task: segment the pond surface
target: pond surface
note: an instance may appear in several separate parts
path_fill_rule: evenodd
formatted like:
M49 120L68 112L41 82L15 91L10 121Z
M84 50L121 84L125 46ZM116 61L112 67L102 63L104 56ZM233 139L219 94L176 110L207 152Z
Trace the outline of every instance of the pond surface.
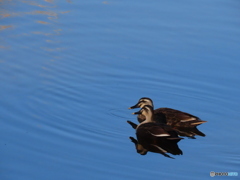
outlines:
M220 172L240 172L240 154L239 135L240 117L239 113L240 65L240 11L239 13L240 1L229 0L195 1L188 0L178 1L138 1L114 0L104 1L94 0L68 1L0 0L0 86L1 146L0 180L35 180L120 179L190 179L210 179L209 171ZM136 103L140 97L151 97L156 107L169 107L193 114L208 122L199 126L199 130L206 134L205 138L198 136L194 139L185 138L178 143L184 154L171 159L151 152L144 156L137 154L134 146L128 136L135 136L135 132L125 121L137 122L136 118L128 108ZM224 177L225 179L236 179L240 177Z

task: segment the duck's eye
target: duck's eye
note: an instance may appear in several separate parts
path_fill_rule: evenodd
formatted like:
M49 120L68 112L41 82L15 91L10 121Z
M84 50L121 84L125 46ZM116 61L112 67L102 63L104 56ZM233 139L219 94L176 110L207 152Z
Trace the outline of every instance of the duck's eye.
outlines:
M148 109L146 108L142 109L147 112L148 112Z

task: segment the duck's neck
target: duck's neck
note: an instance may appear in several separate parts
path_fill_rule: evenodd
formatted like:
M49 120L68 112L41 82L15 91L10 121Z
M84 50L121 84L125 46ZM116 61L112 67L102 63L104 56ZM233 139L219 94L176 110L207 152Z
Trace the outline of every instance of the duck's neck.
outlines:
M147 118L142 122L145 123L153 122L153 115L154 114L150 113L144 116Z
M154 122L153 119L153 118L152 114L148 114L146 117L145 115L146 119L139 124L136 128L137 130L139 126L140 127L142 124Z

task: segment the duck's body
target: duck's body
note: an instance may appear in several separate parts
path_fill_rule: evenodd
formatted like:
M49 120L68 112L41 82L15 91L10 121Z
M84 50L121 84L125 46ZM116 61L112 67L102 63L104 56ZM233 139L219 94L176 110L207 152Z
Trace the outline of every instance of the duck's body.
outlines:
M163 154L164 156L171 157L168 155L164 153L170 153L174 155L178 155L182 154L182 152L179 148L177 144L182 138L178 137L178 136L177 132L167 125L153 121L153 110L151 106L146 105L139 112L133 113L136 114L143 114L146 118L146 120L141 122L139 125L137 125L129 121L127 122L134 128L136 128L136 135L138 140L132 140L135 139L131 137L132 142L134 142L136 146L137 152L143 155L147 153L147 151L149 151Z
M204 138L205 134L197 129L197 127L174 127L174 129L178 134L180 136L188 137L194 139L195 139L195 137L196 135L201 136L203 136ZM130 121L126 121L133 127L131 128L136 129L138 125Z
M195 127L203 123L208 122L202 120L196 116L177 110L169 108L158 108L153 111L154 115L153 121L155 122L162 123L166 124L172 127L185 127L183 128L191 127L189 128ZM149 98L144 97L139 100L137 104L129 108L130 109L138 108L142 108L143 106L148 105L153 107L153 101ZM140 123L144 121L146 118L143 114L139 114L138 116L138 120Z

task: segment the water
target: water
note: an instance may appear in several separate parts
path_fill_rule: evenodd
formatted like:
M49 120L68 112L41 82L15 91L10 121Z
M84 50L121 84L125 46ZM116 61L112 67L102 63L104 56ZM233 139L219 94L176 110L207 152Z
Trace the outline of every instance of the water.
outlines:
M177 179L203 179L210 178L209 171L222 172L239 172L239 141L237 128L240 124L238 120L240 79L239 46L240 37L238 1L163 1L60 1L15 1L1 0L0 5L0 34L0 54L1 134L1 148L0 178L5 180L56 179ZM170 107L193 114L208 122L198 127L207 137L198 137L194 140L186 138L178 143L184 154L171 159L149 152L145 157L137 154L134 146L127 137L134 136L135 132L125 121L130 120L136 123L136 118L128 108L136 103L139 98L145 96L152 98L156 107Z

